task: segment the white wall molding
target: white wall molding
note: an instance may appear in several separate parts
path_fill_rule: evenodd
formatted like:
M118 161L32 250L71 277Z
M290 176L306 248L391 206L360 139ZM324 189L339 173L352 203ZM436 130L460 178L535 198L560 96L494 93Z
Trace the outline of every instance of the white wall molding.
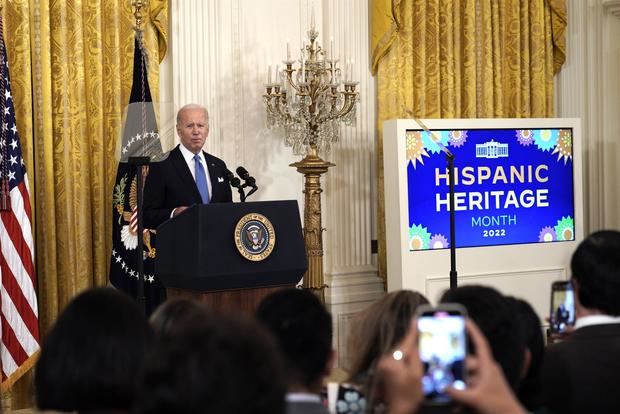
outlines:
M567 268L544 268L519 271L495 273L458 274L458 286L475 284L479 285L492 286L507 295L515 295L519 297L526 298L536 311L542 321L549 313L550 288L553 281L568 279ZM444 291L449 288L449 277L444 275L435 275L428 277L425 281L426 286L425 291L427 297L431 302L436 303Z

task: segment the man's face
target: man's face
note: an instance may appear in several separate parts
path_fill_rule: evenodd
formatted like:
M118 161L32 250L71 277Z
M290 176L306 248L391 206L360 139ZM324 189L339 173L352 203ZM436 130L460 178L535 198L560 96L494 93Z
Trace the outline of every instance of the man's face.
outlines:
M204 110L199 108L185 109L181 114L180 120L177 126L177 132L183 145L190 151L195 154L200 152L204 145L209 132L208 118Z

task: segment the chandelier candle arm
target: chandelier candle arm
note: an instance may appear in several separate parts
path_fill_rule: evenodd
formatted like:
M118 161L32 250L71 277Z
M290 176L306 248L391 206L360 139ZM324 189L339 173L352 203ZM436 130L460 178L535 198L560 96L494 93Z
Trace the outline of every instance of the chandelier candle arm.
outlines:
M356 118L356 107L360 93L356 89L358 82L353 81L353 61L346 61L344 75L338 64L333 37L327 51L317 43L318 33L315 26L314 11L307 39L303 40L299 59L293 59L290 54L290 45L288 39L286 45L286 58L282 72L277 65L275 83L271 83L271 65L263 96L267 117L267 128L278 128L283 132L285 145L292 147L294 155L300 155L304 158L291 165L304 175L304 236L308 258L308 269L303 279L303 286L313 290L324 300L323 248L322 241L321 196L322 191L320 179L334 164L328 162L319 157L319 153L328 154L332 145L340 140L341 124L352 125Z

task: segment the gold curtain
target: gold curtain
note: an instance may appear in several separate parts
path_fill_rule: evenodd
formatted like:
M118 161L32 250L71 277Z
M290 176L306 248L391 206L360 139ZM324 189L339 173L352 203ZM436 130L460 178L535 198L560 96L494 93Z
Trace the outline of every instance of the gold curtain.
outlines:
M4 12L5 32L16 115L33 200L40 326L42 338L67 302L77 293L88 287L106 285L111 249L112 192L117 165L115 153L120 134L122 111L128 102L132 78L134 26L132 2L128 0L13 0L5 2ZM150 0L143 24L145 43L150 58L149 79L154 100L158 97L159 73L158 64L166 53L167 0ZM22 391L26 378L15 386L12 398L14 408L31 405L28 391ZM3 395L3 406L10 399Z
M378 142L377 146L378 190L379 273L385 280L386 270L384 192L382 137L382 124L385 120L399 118L551 117L554 113L553 92L553 77L565 60L566 0L373 0L371 45L372 49L372 68L378 82Z

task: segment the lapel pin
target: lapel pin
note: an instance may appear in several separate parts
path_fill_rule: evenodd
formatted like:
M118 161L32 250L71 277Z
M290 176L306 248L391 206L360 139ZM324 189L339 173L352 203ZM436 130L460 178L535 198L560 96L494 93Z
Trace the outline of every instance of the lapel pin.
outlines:
M221 182L225 182L224 181L223 177L218 177L218 182L223 183Z

